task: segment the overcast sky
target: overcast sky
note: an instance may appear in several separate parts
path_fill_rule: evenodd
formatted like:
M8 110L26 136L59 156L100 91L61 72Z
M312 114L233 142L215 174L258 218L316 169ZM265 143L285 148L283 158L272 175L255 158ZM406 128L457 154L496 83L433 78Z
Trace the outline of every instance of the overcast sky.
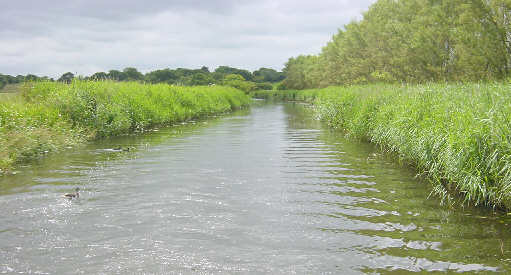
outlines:
M212 70L221 65L225 65L252 70L262 67L269 67L280 70L289 57L301 54L317 54L337 30L351 21L360 19L362 14L375 0L158 0L145 1L135 0L69 0L65 1L17 0L2 2L0 9L0 73L14 75L31 73L56 77L68 71L82 75L89 75L95 72L134 67L143 72L164 68L199 68L204 65Z

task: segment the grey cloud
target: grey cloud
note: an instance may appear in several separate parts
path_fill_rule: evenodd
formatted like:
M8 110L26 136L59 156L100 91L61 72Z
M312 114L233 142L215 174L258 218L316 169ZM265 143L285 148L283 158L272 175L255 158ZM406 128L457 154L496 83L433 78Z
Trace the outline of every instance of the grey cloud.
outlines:
M83 74L90 74L97 71L133 66L145 71L168 67L190 67L230 65L254 70L262 66L280 69L287 59L298 54L318 53L340 26L361 17L361 12L376 0L351 1L335 0L301 1L282 0L244 1L227 0L215 1L182 0L176 1L103 1L98 0L52 1L21 0L7 2L0 11L0 73L17 74L34 73L56 77L67 71Z

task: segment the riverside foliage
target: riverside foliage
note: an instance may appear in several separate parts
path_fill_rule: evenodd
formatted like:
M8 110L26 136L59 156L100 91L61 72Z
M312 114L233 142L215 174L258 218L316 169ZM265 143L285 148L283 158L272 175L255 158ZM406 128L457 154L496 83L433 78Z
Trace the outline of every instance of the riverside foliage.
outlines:
M324 47L319 55L303 55L289 59L283 71L287 75L281 87L285 89L303 89L342 85L364 84L380 82L391 83L407 82L422 83L433 81L474 81L504 79L510 76L511 64L511 0L427 0L377 0L364 15L362 20L348 24L338 31Z
M434 192L444 198L452 201L457 200L452 194L460 194L465 203L511 209L511 103L510 84L504 83L478 84L374 85L343 87L331 87L323 89L282 92L269 91L257 93L259 97L286 94L284 99L314 100L315 109L320 118L334 128L342 129L349 136L374 142L387 150L397 154L400 159L417 167L419 173L427 177L433 185Z
M74 81L70 84L54 82L46 82L26 83L23 94L13 99L0 99L0 171L11 169L15 164L64 147L92 139L124 134L135 131L141 131L155 125L167 125L195 118L231 111L249 104L249 97L239 90L230 87L212 86L181 87L164 84L151 85L132 82L92 81Z

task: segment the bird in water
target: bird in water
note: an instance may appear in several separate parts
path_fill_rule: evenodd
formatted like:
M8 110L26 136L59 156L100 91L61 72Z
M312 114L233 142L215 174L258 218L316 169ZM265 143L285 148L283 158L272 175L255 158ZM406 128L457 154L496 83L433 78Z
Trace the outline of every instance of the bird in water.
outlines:
M80 190L78 187L74 190L77 192L73 193L67 193L63 195L63 197L68 198L70 200L74 198L79 198L79 190Z

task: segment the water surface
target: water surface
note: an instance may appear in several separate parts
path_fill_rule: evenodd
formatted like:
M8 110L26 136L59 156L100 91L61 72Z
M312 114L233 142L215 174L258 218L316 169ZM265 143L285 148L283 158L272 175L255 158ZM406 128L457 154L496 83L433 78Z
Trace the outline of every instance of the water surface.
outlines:
M451 209L439 206L438 200L428 197L430 190L427 184L419 182L411 169L397 165L383 155L372 145L344 139L341 135L320 126L305 106L298 104L259 104L251 109L212 119L94 143L46 158L19 170L17 175L0 178L0 273L78 274L125 273L187 273L356 274L378 274L432 271L447 273L487 273L511 271L511 244L508 217L479 209ZM60 196L77 186L83 189L79 200L68 201ZM129 152L119 152L112 149L120 145L135 148Z

